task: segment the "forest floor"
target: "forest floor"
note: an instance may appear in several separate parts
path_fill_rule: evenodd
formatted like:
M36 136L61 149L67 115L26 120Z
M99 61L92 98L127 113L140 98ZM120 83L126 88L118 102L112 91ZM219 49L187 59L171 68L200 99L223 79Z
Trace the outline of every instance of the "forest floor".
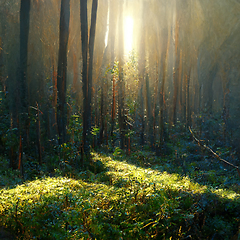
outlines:
M0 239L216 239L225 239L240 240L240 179L236 169L225 166L205 152L192 141L185 141L184 145L175 143L168 146L170 150L165 156L157 157L153 152L145 150L136 150L130 155L124 154L122 150L117 147L113 153L92 152L92 162L87 170L77 171L66 164L54 170L50 176L46 174L39 175L34 179L23 182L17 173L7 168L7 162L4 158L0 158L0 163L3 167L0 171ZM228 160L233 158L227 149L219 148L217 153L223 156L228 156Z

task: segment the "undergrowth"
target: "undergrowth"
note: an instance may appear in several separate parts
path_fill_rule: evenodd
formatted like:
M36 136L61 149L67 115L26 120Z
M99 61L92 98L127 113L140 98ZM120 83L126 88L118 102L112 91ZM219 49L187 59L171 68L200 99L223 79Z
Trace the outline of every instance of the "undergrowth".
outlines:
M163 158L157 158L149 153L141 152L127 157L117 149L112 155L93 153L93 162L102 166L100 171L95 171L97 168L75 173L74 178L58 176L52 177L45 177L26 182L0 190L0 227L14 233L15 239L239 239L240 213L240 193L231 189L222 188L220 183L218 187L195 181L190 172L185 174L177 171L178 167ZM172 167L172 171L168 171L168 165ZM177 169L174 174L173 168Z

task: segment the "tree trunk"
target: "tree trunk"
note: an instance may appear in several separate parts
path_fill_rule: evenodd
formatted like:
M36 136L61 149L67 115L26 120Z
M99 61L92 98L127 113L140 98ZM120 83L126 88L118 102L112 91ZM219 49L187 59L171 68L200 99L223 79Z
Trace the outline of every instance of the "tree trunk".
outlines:
M146 99L147 115L147 121L148 129L147 127L148 133L148 138L150 142L150 147L153 148L154 141L153 136L153 117L151 105L151 98L149 82L149 77L147 73L146 77L146 81L145 79L146 85Z
M141 126L140 133L140 145L143 146L144 144L144 133L145 129L144 112L144 107L143 88L144 84L145 66L145 43L146 45L145 38L145 33L146 29L145 27L145 23L143 19L145 18L145 12L143 9L142 16L142 23L141 21L142 27L141 38L140 42L139 57L139 64L138 62L139 68L139 78L140 88L139 92L140 104L140 122ZM145 4L147 3L144 3L144 7L146 7Z
M87 158L90 156L90 144L91 138L90 140L91 128L91 105L92 83L92 77L93 59L93 55L95 35L96 24L98 0L93 0L92 6L91 23L89 43L88 42L88 28L87 5L87 0L80 0L80 10L81 30L82 50L83 68L82 72L83 92L83 98L84 96L83 103L83 145L84 153ZM88 49L89 51L89 65L88 62Z
M105 119L105 115L104 117L105 112L104 97L104 77L102 77L101 82L101 92L100 109L100 128L99 141L100 145L103 144L104 131L105 123L104 125Z
M125 120L124 101L125 96L124 89L123 69L123 57L124 45L123 26L123 13L122 4L123 3L119 2L119 13L118 26L119 28L118 37L119 42L118 40L119 55L118 53L119 61L119 82L118 87L119 85L118 98L118 116L120 135L120 145L121 149L124 149L125 147L126 142L125 141L125 129L126 131Z
M190 82L191 68L190 66L189 71L186 78L187 78L186 87L186 124L187 128L189 126L191 126L191 115L190 100Z
M61 3L60 23L59 40L59 48L58 65L57 86L59 103L57 109L57 121L58 125L59 143L60 144L64 143L66 140L66 125L67 117L66 94L66 88L67 66L67 54L68 44L69 32L70 10L70 0L62 0Z
M114 57L115 59L114 51L115 47L116 23L116 16L115 11L117 10L116 6L116 2L115 0L111 0L110 2L109 9L110 7L109 20L109 36L108 43L110 47L110 54L111 68L114 69ZM115 74L112 74L112 97L111 116L111 128L110 132L112 147L114 147L114 142L113 135L115 122L116 108L116 78Z
M160 105L159 118L159 145L160 146L156 147L156 155L158 155L158 156L162 154L163 146L165 138L167 138L168 137L166 133L165 125L166 117L166 111L165 92L166 75L167 61L169 53L170 41L170 27L168 27L168 31L167 36L168 39L164 41L163 45L162 62L162 79L161 84L159 90L160 90L159 107ZM160 82L160 77L159 80Z
M26 75L27 73L28 50L29 31L30 19L30 0L23 0L21 1L20 14L20 83L20 87L19 91L20 95L20 112L26 114L28 111L28 87Z
M87 144L86 140L87 130L87 120L88 108L87 110L88 102L88 73L87 75L88 67L88 62L87 64L88 58L88 26L87 7L87 1L85 0L81 0L80 3L80 11L81 31L82 53L82 60L83 64L82 69L82 80L83 100L83 145L84 151L88 152L87 151Z
M18 164L16 159L11 159L10 166L15 169L18 168L22 169L22 144L25 144L27 138L26 133L22 131L27 128L28 110L28 87L26 75L27 73L28 51L29 30L30 20L30 10L31 4L30 0L22 0L20 8L20 55L19 76L19 80L17 90L17 96L13 96L16 100L16 104L17 108L15 114L17 119L15 119L13 125L18 125L19 133L19 153Z
M178 83L179 67L179 48L178 44L179 32L179 24L178 20L176 20L175 38L175 67L173 75L174 95L173 93L173 109L172 124L174 124L175 125L177 121L177 105L178 91L179 87ZM177 19L177 17L175 18Z

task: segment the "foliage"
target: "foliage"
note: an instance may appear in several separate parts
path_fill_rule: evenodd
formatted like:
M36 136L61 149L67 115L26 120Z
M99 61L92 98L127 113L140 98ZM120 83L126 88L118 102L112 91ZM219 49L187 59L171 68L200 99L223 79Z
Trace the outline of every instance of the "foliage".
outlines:
M95 153L91 154L94 162L101 166L98 171L84 171L75 174L75 178L63 177L46 177L9 188L2 188L0 196L0 218L1 226L15 233L17 239L104 239L183 239L187 238L192 239L211 239L215 236L219 239L229 239L237 232L240 221L239 216L240 193L222 188L215 188L211 185L199 184L188 176L184 177L177 173L170 173L164 170L170 160L157 158L149 152L134 153L129 159L117 148L112 155L102 155ZM149 162L150 167L143 163ZM173 170L175 164L171 163Z

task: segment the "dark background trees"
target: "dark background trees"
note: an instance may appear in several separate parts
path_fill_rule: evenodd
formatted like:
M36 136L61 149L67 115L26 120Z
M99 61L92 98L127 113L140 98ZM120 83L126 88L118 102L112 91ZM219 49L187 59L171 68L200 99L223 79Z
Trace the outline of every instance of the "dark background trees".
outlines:
M45 162L43 151L63 151L65 144L71 144L70 156L81 158L81 152L89 155L91 147L106 145L109 150L113 150L117 147L130 150L134 147L148 146L161 156L172 131L177 124L184 129L189 126L196 128L200 135L206 139L219 141L224 145L233 147L238 153L240 148L238 139L239 133L239 66L239 3L233 0L226 2L221 0L217 3L205 1L119 1L118 6L115 1L98 0L88 1L50 0L46 2L38 1L22 1L12 0L0 2L0 66L1 90L5 100L1 100L1 112L7 116L1 128L1 140L3 153L11 162L11 167L15 158L15 169L19 164L19 157L29 159L40 154ZM132 53L125 52L131 42ZM133 30L126 31L133 21Z

